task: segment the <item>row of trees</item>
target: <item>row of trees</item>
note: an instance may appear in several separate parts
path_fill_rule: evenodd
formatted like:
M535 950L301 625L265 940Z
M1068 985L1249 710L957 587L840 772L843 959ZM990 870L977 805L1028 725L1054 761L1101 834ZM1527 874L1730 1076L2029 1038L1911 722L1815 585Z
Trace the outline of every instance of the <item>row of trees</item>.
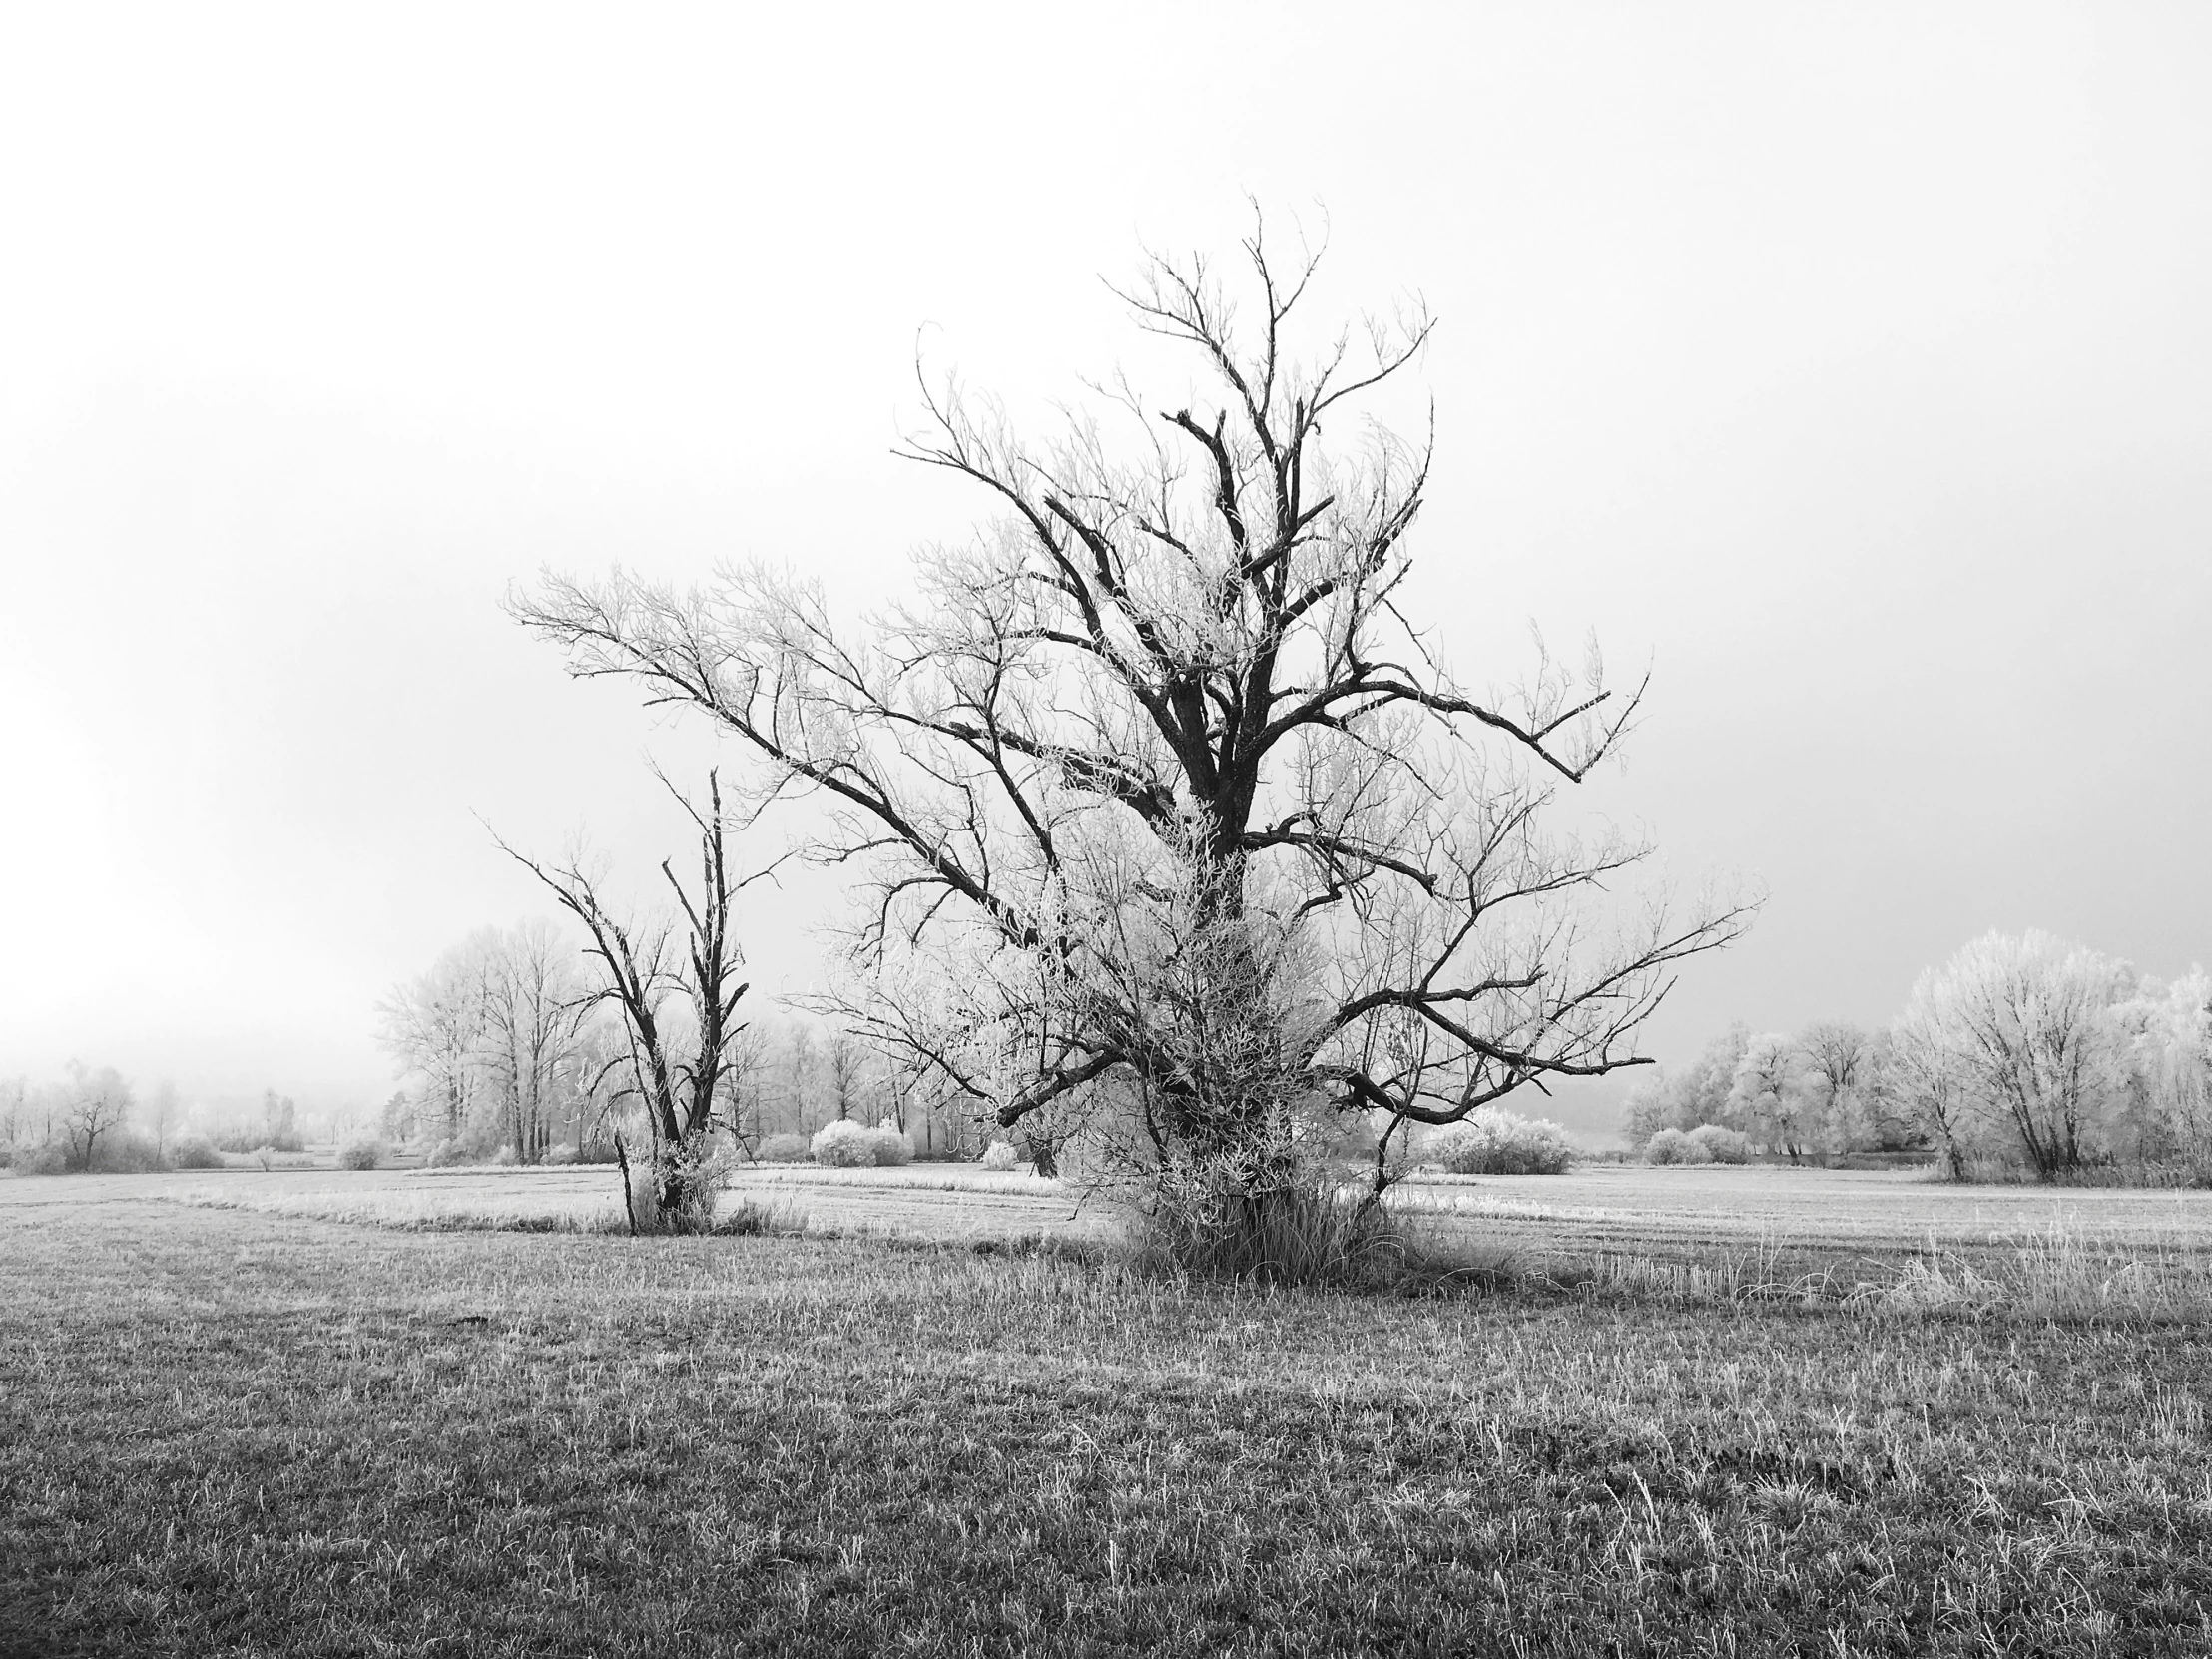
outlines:
M386 1105L384 1131L399 1139L511 1147L524 1161L538 1162L563 1140L581 1150L603 1135L611 1103L595 1081L612 1055L605 1026L591 1021L574 946L549 922L532 919L508 928L483 928L446 950L423 974L394 988L380 1006L380 1039L411 1084Z
M2093 950L2031 931L2017 936L1992 932L1922 975L1898 1020L1883 1030L1822 1021L1795 1033L1754 1034L1741 1024L1714 1041L1687 1068L1646 1080L1624 1103L1624 1130L1638 1148L1660 1129L1716 1124L1741 1131L1770 1151L1796 1161L1809 1154L1914 1149L1934 1151L1955 1179L1987 1160L2005 1160L2049 1179L2092 1165L2176 1166L2212 1177L2212 978L2200 968L2168 984Z
M1709 1042L1694 1061L1678 1070L1649 1072L1626 1096L1622 1126L1632 1146L1641 1149L1657 1132L1714 1125L1744 1133L1765 1151L1798 1162L1813 1156L1875 1150L1900 1150L1925 1145L1917 1125L1900 1106L1892 1088L1893 1045L1889 1032L1837 1021L1821 1021L1793 1033L1755 1034L1740 1022Z
M117 1069L73 1062L63 1080L36 1085L24 1076L0 1079L0 1166L32 1172L86 1171L131 1172L167 1167L192 1142L206 1147L203 1157L262 1148L294 1152L301 1149L306 1128L292 1098L268 1089L257 1104L225 1107L187 1103L171 1080L161 1079L142 1095ZM329 1135L341 1135L353 1118L339 1108L318 1125Z
M634 1145L653 1139L632 1073L630 1033L621 1010L602 994L604 977L571 934L547 920L480 929L444 952L425 972L395 987L380 1006L382 1042L401 1068L405 1085L385 1106L383 1132L395 1140L445 1143L477 1157L505 1148L521 1162L540 1163L560 1150L585 1160L612 1156L614 1133L628 1128ZM713 1129L749 1155L771 1134L811 1135L830 1121L890 1122L911 1136L921 1154L957 1155L981 1148L972 1112L898 1068L851 1030L803 1017L755 1017L731 1033L709 1111ZM656 1039L689 1047L691 1018L680 1005L657 1010Z

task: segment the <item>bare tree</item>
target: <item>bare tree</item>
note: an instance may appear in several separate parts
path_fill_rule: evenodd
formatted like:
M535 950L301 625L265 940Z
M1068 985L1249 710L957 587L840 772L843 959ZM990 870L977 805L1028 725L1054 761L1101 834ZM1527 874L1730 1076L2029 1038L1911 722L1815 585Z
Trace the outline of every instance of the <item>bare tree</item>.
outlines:
M661 867L686 922L682 941L666 923L628 924L609 909L578 858L547 868L500 842L583 923L591 939L587 952L600 968L601 985L586 1004L611 1004L625 1022L627 1088L643 1105L652 1136L650 1214L655 1223L683 1230L707 1223L714 1197L706 1170L707 1138L741 1031L735 1010L750 986L738 979L744 956L731 929L733 898L755 875L733 880L726 861L724 811L719 777L710 771L706 810L670 788L699 830L702 869L697 893L687 890L666 859ZM689 1011L688 1029L670 1017L675 1010Z
M90 1169L100 1137L120 1129L128 1119L132 1103L130 1086L112 1066L93 1071L73 1061L62 1116L69 1165L80 1170Z
M1930 1051L1920 1063L1954 1080L1963 1103L1993 1125L2007 1129L2028 1163L2046 1179L2074 1168L2100 1151L2101 1120L2125 1091L2127 1036L2111 1013L2121 987L2121 966L2092 951L2032 930L2018 937L1992 932L1960 949L1942 969L1926 972L1916 985L1900 1033Z
M840 1029L832 1031L825 1046L826 1066L831 1099L838 1121L853 1118L860 1114L865 1073L864 1055L861 1045L850 1033Z
M1847 1021L1816 1021L1797 1034L1795 1044L1804 1061L1806 1084L1814 1098L1815 1113L1831 1150L1848 1151L1876 1139L1878 1128L1870 1102L1875 1066L1873 1038L1862 1028Z
M1730 1112L1741 1126L1773 1147L1780 1147L1795 1165L1813 1139L1820 1115L1820 1104L1805 1054L1796 1041L1780 1032L1751 1037L1737 1066L1728 1101Z
M812 1107L820 1085L820 1054L813 1027L805 1022L790 1026L784 1041L784 1095L798 1134L812 1133Z
M1283 263L1254 229L1235 295L1203 259L1154 258L1123 297L1140 328L1181 350L1207 385L1203 401L1149 405L1125 379L1101 394L1128 422L1119 446L1085 413L1052 444L1024 442L995 405L923 377L928 426L902 452L981 492L996 514L971 544L919 556L919 599L854 632L833 621L823 589L750 566L688 593L621 572L598 584L553 577L511 606L522 623L566 650L572 674L634 677L653 701L700 708L763 763L752 804L803 789L827 798L838 830L820 854L863 866L873 884L851 946L870 982L903 1007L888 1024L1007 1127L1066 1101L1135 1099L1165 1159L1225 1160L1250 1191L1286 1178L1287 1118L1309 1103L1405 1122L1446 1123L1523 1088L1644 1062L1633 1041L1684 959L1736 938L1750 914L1744 903L1622 906L1606 896L1649 852L1617 833L1585 840L1543 830L1555 788L1581 783L1628 732L1644 687L1610 688L1594 644L1577 670L1542 651L1516 691L1484 693L1462 681L1407 612L1410 536L1430 479L1431 449L1362 422L1361 410L1406 373L1432 332L1420 306L1329 335L1304 359L1290 338L1320 256ZM1197 993L1167 997L1157 972L1173 968Z
M2212 978L2200 967L2169 985L2146 984L2135 999L2115 1011L2130 1038L2129 1091L2139 1104L2138 1156L2182 1159L2197 1172L2212 1171Z
M1966 1147L1969 1133L1966 1072L1945 1032L1945 1023L1932 998L1933 975L1924 972L1905 1011L1894 1026L1889 1087L1899 1106L1940 1150L1949 1179L1963 1182L1966 1177Z
M768 1033L748 1023L734 1038L725 1080L726 1105L725 1114L733 1141L745 1157L753 1158L762 1139L770 1132L767 1126L768 1072L771 1048Z
M166 1156L168 1144L179 1124L181 1109L178 1092L173 1081L166 1078L158 1082L149 1101L146 1116L146 1124L154 1140L157 1160Z
M31 1124L29 1086L26 1078L20 1075L11 1079L0 1079L0 1145L13 1145L24 1140Z
M560 1095L591 1002L552 923L533 919L492 936L486 959L477 1045L498 1093L503 1137L523 1163L538 1163L551 1148Z
M459 1140L468 1126L483 1079L480 1068L495 930L484 929L444 953L426 974L395 988L379 1005L381 1045L398 1060L403 1072L423 1078L426 1116L445 1140Z
M604 1017L604 1004L601 1015L586 1018L569 1060L569 1077L563 1093L569 1104L577 1157L608 1148L622 1118L624 1102L635 1097L622 1078L630 1052L627 1025L620 1017Z

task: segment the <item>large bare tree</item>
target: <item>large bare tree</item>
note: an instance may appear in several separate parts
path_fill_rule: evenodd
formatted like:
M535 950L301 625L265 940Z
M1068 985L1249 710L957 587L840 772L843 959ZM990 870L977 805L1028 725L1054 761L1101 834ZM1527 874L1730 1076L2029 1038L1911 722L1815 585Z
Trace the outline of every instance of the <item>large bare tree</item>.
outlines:
M854 951L880 990L871 1037L908 1046L1010 1126L1082 1098L1111 1098L1158 1157L1225 1161L1249 1187L1288 1164L1302 1107L1317 1103L1400 1125L1447 1123L1523 1088L1640 1062L1633 1040L1683 959L1735 938L1749 913L1740 903L1622 903L1607 893L1649 850L1615 833L1584 839L1545 829L1555 790L1583 782L1629 731L1644 685L1609 686L1596 651L1571 668L1541 652L1511 694L1476 690L1406 612L1414 527L1431 480L1432 450L1364 420L1364 407L1409 371L1431 334L1415 305L1293 349L1318 254L1281 261L1256 227L1229 283L1202 258L1153 258L1121 295L1139 327L1181 350L1202 391L1149 403L1125 377L1100 393L1119 436L1082 411L1049 443L1021 437L997 406L923 375L926 426L902 452L980 492L991 513L973 541L920 554L917 597L855 627L833 618L822 586L748 564L686 591L620 571L601 582L553 576L512 604L522 623L565 649L572 674L635 678L651 701L700 709L763 763L752 803L802 790L827 800L837 827L822 853L863 867L869 884Z

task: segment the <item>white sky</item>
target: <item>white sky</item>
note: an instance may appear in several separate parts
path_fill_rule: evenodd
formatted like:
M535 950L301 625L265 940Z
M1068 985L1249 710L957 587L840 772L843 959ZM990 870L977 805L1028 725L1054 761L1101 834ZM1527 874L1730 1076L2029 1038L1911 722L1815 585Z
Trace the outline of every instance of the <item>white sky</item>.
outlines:
M682 845L643 757L690 769L712 746L609 685L572 686L495 602L543 564L703 575L723 555L788 558L859 597L889 590L915 542L959 533L977 503L887 451L910 414L913 347L1034 409L1130 349L1098 275L1131 272L1139 241L1228 249L1244 198L1332 223L1329 300L1348 311L1417 287L1443 320L1423 372L1439 406L1441 465L1418 543L1431 614L1471 679L1512 678L1531 616L1563 647L1596 625L1615 664L1656 661L1652 719L1602 804L1648 821L1680 873L1742 868L1774 894L1751 940L1690 974L1653 1035L1663 1059L1729 1020L1886 1019L1920 968L1986 927L2048 926L2170 974L2212 953L2212 704L2203 657L2212 591L2212 12L2196 7L1127 6L775 10L774 18L640 8L12 7L0 33L0 1071L54 1075L72 1055L215 1095L275 1086L317 1104L389 1092L371 1004L469 929L544 908L476 819L548 851L582 828L639 873ZM755 905L748 934L759 980L797 987L816 972L806 930L834 892L818 881Z

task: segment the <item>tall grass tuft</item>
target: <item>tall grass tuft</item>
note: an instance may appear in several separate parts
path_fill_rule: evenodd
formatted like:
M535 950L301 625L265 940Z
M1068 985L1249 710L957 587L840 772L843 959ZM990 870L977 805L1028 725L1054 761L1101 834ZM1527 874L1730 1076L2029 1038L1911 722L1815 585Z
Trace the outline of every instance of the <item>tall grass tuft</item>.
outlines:
M1131 1207L1127 1257L1131 1268L1146 1274L1282 1285L1378 1285L1392 1282L1402 1273L1406 1258L1405 1240L1382 1204L1326 1173L1305 1173L1271 1189L1243 1192L1209 1187L1207 1183L1162 1181Z

